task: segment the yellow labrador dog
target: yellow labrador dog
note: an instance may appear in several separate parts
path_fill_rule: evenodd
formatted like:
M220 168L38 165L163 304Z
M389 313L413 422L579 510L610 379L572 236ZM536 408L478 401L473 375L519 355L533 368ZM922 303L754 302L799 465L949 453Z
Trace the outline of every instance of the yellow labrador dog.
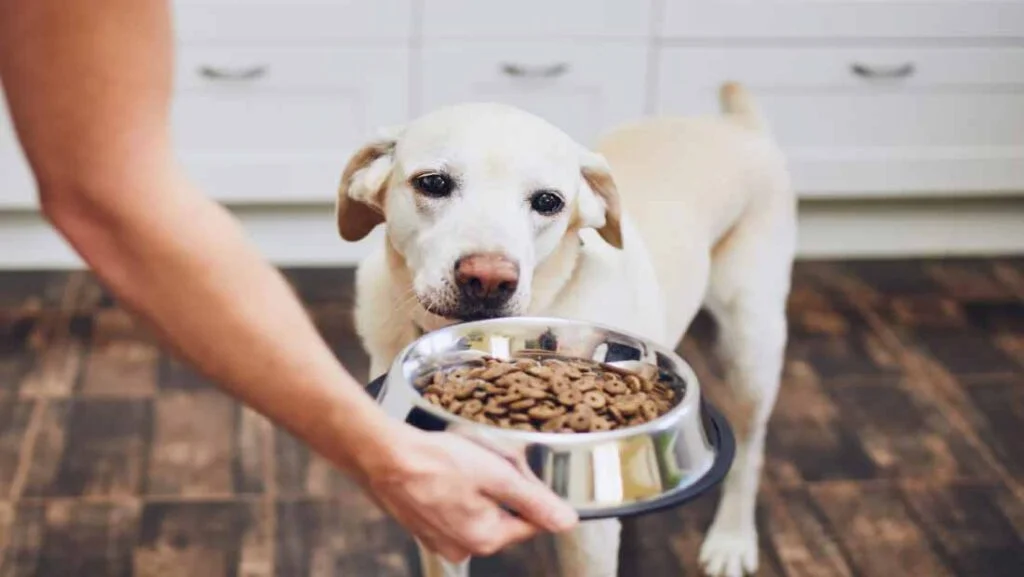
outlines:
M766 425L776 400L787 334L785 310L796 237L796 202L783 157L768 133L754 102L744 88L731 82L721 87L722 116L706 118L650 118L607 133L592 151L542 119L510 106L482 103L463 104L434 111L366 145L351 158L342 176L337 206L337 226L343 239L355 242L383 223L387 239L358 268L355 319L375 376L385 373L395 356L421 333L459 321L501 316L538 315L574 318L619 327L674 348L703 304L719 326L721 353L730 391L714 395L737 432L738 451L700 555L709 575L733 577L756 571L758 560L755 504L763 458ZM557 538L561 574L566 577L611 577L617 573L620 524L616 519L581 523L575 531ZM451 566L421 547L425 577L468 575L468 564ZM389 408L404 417L407 405Z

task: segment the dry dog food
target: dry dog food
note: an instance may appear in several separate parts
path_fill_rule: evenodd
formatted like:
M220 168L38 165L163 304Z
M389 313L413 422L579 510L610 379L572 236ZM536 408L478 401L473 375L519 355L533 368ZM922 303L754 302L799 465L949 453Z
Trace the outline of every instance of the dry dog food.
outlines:
M437 370L421 377L414 383L426 400L450 412L471 420L500 427L530 431L569 433L602 431L638 425L654 419L670 410L677 403L676 392L663 382L648 380L594 361L553 357L539 358L524 357L510 360L486 358L481 361Z

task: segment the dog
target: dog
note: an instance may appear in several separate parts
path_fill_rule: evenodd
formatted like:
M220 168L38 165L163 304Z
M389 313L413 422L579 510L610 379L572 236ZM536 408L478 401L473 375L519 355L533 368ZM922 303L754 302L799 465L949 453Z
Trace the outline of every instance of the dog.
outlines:
M741 84L729 82L720 87L720 115L645 118L610 129L589 149L546 121L515 107L496 103L464 103L434 110L365 144L350 158L342 174L336 207L337 231L345 241L358 241L383 224L384 240L356 269L355 327L370 358L372 377L385 373L393 359L420 334L462 321L505 316L530 315L578 319L620 328L675 348L700 309L706 307L718 328L717 350L726 370L727 391L704 391L725 414L737 437L737 452L699 558L707 575L733 577L756 572L759 557L754 507L762 468L766 430L780 383L787 333L786 307L796 243L796 200L784 158L753 98ZM584 521L573 531L555 537L561 574L566 577L612 577L618 572L619 520ZM468 563L453 566L420 546L424 577L468 576Z

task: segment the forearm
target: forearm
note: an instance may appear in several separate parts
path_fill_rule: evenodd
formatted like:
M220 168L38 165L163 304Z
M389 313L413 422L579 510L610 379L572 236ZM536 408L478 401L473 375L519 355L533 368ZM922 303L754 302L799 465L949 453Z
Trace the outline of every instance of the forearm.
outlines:
M34 0L27 2L0 0L0 74L19 138L37 180L44 212L121 301L146 320L170 347L237 398L264 413L340 465L352 467L366 448L386 447L388 432L394 428L328 350L283 279L246 242L234 218L190 186L174 162L169 130L173 38L168 0Z
M155 328L166 344L234 396L264 414L342 466L355 471L367 464L358 461L383 449L394 427L330 352L284 279L252 249L232 215L194 190L172 167L161 174L148 174L143 184L119 183L112 186L152 188L97 193L87 190L51 190L45 192L50 219L120 300ZM107 198L150 198L150 202L111 202Z

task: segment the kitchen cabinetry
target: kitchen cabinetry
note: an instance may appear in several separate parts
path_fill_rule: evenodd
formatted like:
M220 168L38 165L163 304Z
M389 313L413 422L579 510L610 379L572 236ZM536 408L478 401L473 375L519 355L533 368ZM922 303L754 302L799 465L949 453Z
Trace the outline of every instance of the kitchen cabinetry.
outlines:
M176 64L172 119L176 149L193 178L213 197L229 206L329 206L347 155L381 127L394 125L435 107L466 100L504 101L540 114L585 143L614 124L649 114L717 113L717 88L726 80L742 81L755 93L791 163L796 187L803 198L905 198L1020 195L1024 184L1024 2L988 0L920 0L912 2L849 0L527 0L501 3L466 0L174 0ZM0 212L33 212L37 207L32 180L6 115L0 109Z

